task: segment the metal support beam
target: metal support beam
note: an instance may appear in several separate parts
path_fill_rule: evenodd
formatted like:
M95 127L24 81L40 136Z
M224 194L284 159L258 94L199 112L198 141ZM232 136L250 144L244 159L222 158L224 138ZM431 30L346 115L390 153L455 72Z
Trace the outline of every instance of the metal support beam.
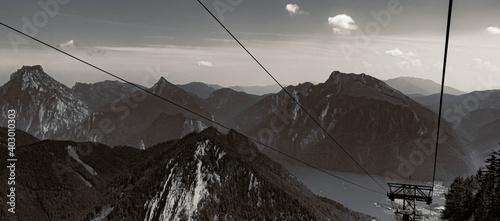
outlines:
M401 199L403 202L403 210L396 209L396 215L402 216L403 221L414 221L419 219L421 215L416 209L416 202L419 201L426 202L427 206L432 203L432 186L418 185L407 184L397 183L388 183L390 191L387 195L391 201L395 201L395 199Z

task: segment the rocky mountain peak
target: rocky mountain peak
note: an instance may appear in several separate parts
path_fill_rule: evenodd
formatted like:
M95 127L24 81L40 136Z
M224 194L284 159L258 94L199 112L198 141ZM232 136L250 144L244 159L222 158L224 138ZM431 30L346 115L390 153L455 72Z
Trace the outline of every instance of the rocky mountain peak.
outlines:
M13 86L17 88L19 87L23 91L27 89L35 90L40 91L46 91L51 89L64 90L69 90L69 88L64 85L60 83L44 72L43 68L39 65L35 65L33 66L24 66L20 69L19 69L11 75L10 80Z
M328 80L324 83L330 84L334 83L335 84L346 84L358 82L371 86L377 85L378 84L383 83L383 82L369 75L367 75L363 73L359 74L349 73L342 73L338 71L333 71Z
M0 87L0 96L3 98L0 102L0 108L15 107L19 117L18 124L18 128L26 131L42 139L48 138L54 134L70 127L72 123L78 122L86 117L89 112L87 104L78 99L68 87L54 79L46 73L39 64L34 66L24 66L12 74L10 79L7 83ZM3 118L0 123L5 123Z
M356 96L378 97L381 98L381 96L391 100L395 99L400 101L409 102L407 97L402 93L396 90L388 85L384 82L378 79L364 73L360 74L356 74L350 73L349 74L338 72L340 71L333 71L329 78L323 85L331 90L335 90L335 94L341 93Z
M179 88L165 79L166 78L162 77L158 80L158 82L153 85L152 90L153 92L157 94L161 94L165 91L172 90L172 89L177 90L181 89Z

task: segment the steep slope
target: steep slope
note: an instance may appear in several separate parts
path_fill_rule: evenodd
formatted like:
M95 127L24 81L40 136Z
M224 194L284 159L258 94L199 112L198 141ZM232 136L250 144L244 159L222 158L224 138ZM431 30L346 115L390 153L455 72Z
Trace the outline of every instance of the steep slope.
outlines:
M315 119L366 169L372 173L390 177L403 178L430 179L433 162L433 151L424 149L422 143L432 143L437 122L437 115L379 80L367 75L344 74L339 72L333 72L327 82L316 85L309 83L292 86L286 88ZM302 111L283 91L263 99L229 121L231 126L247 133L267 144L321 167L352 172L361 172L360 168L341 151L304 111ZM467 156L463 141L454 132L449 124L445 123L442 126L446 137L440 147L437 177L444 179L471 172L471 159ZM412 160L413 165L409 164L409 157L423 156Z
M443 100L443 110L445 111L450 110L454 112L458 112L461 111L467 113L474 110L490 108L488 109L500 109L500 90L489 90L487 91L476 91L458 96L445 96ZM439 94L434 94L428 96L416 99L416 100L420 102L434 111L437 112L439 108Z
M41 66L38 65L34 66L24 66L12 74L9 81L0 88L0 112L1 110L0 126L7 126L7 119L6 114L8 109L13 109L17 111L16 122L16 127L29 133L41 139L51 138L55 134L69 128L73 125L85 119L89 114L89 107L74 94L72 90L57 81L44 72Z
M201 82L192 82L187 84L181 85L176 85L180 88L186 91L192 93L201 98L204 99L208 98L213 91L214 93L214 91L222 88L222 86L210 84L206 84Z
M489 154L493 151L498 148L498 144L500 143L500 119L497 119L481 126L476 129L472 134L473 139L474 139L472 144L476 150L483 153L485 158Z
M459 129L465 133L468 139L475 139L474 134L476 129L486 124L491 123L499 119L500 119L500 90L491 90L487 91L477 91L458 96L449 95L444 97L442 110L443 118L450 122L454 128ZM417 101L425 105L430 109L437 113L439 108L439 94L435 94L420 98L414 99ZM494 136L492 139L496 139Z
M105 105L96 110L86 119L81 123L67 131L63 133L57 134L56 138L63 140L67 139L78 141L96 141L104 143L110 146L123 145L132 146L138 148L142 146L141 139L143 143L147 138L137 136L147 130L162 113L173 115L180 113L185 117L194 120L195 125L199 122L205 125L210 125L193 114L161 99L143 91L136 91L128 95L117 102ZM210 119L214 117L205 106L203 100L187 92L172 84L162 77L152 88L147 89L153 93L205 116ZM168 137L168 139L175 139L181 137Z
M411 98L414 100L424 106L428 108L436 113L438 113L439 109L440 96L439 92L438 94L434 94L425 96ZM457 99L455 98L459 96L444 93L446 94L443 94L443 102L445 103L452 100Z
M18 147L17 152L20 163L16 181L17 197L23 202L16 206L16 216L6 212L6 204L2 204L0 213L5 219L18 220L90 220L94 219L107 220L292 220L372 220L373 218L350 210L335 202L313 194L294 177L280 166L258 151L256 146L232 131L226 135L220 133L212 127L200 133L192 133L181 139L159 144L147 150L143 151L128 147L120 147L110 148L104 145L95 143L77 143L69 141L45 141ZM2 201L7 194L3 187L0 191ZM6 171L2 169L1 178L5 179ZM6 156L5 148L1 148L2 156Z
M369 217L353 212L339 204L313 194L278 164L258 152L257 148L245 139L232 132L227 135L220 134L213 128L209 128L201 133L188 135L155 159L135 168L131 175L122 177L114 182L111 189L121 187L126 190L121 198L111 206L115 209L106 217L112 220L121 220L127 217L148 220L304 220L369 220ZM148 190L138 194L137 190ZM253 157L249 157L248 153L253 153ZM112 192L119 194L120 190Z
M444 95L442 111L443 118L449 122L456 131L460 131L468 142L467 146L469 151L476 158L477 166L481 166L493 148L497 147L499 136L497 132L500 127L500 90L490 90L486 91L476 91L458 96L450 95ZM436 94L427 96L414 99L436 113L439 111L439 94Z
M496 109L486 108L484 109L480 109L469 112L462 120L460 124L460 128L466 133L471 135L476 132L478 128L482 127L487 124L500 120L500 109Z
M253 95L242 92L238 92L234 90L227 88L222 88L211 93L209 97L205 101L205 102L215 116L215 120L219 122L224 122L229 119L233 117L245 109L254 104L262 98L261 96Z
M388 85L398 90L407 95L418 95L425 96L437 93L439 93L441 88L440 84L436 83L431 80L423 79L412 77L401 77L397 78L391 79L385 81ZM455 95L460 95L466 93L449 86L445 86L445 93Z
M101 144L93 143L77 143L69 141L53 141L48 140L22 146L17 146L16 153L18 161L16 165L16 196L17 200L15 220L78 220L95 210L96 202L103 198L106 187L116 176L157 153L156 149L152 149L147 152L128 147L119 147L112 149ZM2 220L14 217L6 208L7 204L3 203L0 207ZM5 162L6 148L0 143L0 161ZM1 188L0 193L0 200L6 203L7 188ZM7 181L8 170L2 170L0 178Z
M119 101L121 98L134 92L135 87L129 84L116 81L104 81L91 84L79 83L77 82L72 88L72 90L77 97L81 100L88 104L89 108L93 111L100 107L115 101Z

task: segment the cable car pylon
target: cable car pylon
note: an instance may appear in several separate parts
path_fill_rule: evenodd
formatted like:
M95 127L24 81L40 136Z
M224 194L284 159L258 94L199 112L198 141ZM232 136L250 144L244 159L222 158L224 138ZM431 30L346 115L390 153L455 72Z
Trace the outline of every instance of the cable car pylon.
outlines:
M418 201L422 201L429 205L432 203L432 186L397 183L388 183L389 188L390 192L386 194L391 201L398 199L403 200L403 206L402 210L396 209L395 213L398 216L402 216L404 221L414 221L419 219L421 215L418 210L417 212L416 203Z

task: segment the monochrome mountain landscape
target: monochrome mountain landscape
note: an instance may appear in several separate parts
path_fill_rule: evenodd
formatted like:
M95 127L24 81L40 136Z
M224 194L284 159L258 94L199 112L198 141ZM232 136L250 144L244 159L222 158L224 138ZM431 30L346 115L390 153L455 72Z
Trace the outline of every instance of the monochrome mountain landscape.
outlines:
M0 135L2 161L6 162L7 110L14 109L18 112L16 118L17 154L20 164L17 178L19 220L370 220L375 219L327 198L316 195L295 176L277 162L298 163L293 157L325 170L359 174L367 172L378 177L380 181L430 180L429 171L433 170L434 154L433 149L438 117L433 94L428 94L435 85L427 81L413 79L409 82L423 90L398 91L392 82L384 82L366 74L349 74L333 71L325 82L315 84L307 82L289 86L277 93L253 94L198 82L177 86L162 77L151 87L135 86L117 81L106 81L89 84L76 83L71 89L53 78L39 66L24 66L13 73L7 83L0 87L0 109L2 113ZM466 94L448 89L452 94L445 96L443 110L452 110L448 114L444 111L436 176L438 180L448 182L456 177L473 174L498 141L500 121L499 91L477 92ZM454 110L456 105L466 105L471 96L478 97L488 93L462 116ZM6 196L6 189L1 189L2 198ZM2 178L9 175L3 169ZM2 218L7 209L2 208Z

